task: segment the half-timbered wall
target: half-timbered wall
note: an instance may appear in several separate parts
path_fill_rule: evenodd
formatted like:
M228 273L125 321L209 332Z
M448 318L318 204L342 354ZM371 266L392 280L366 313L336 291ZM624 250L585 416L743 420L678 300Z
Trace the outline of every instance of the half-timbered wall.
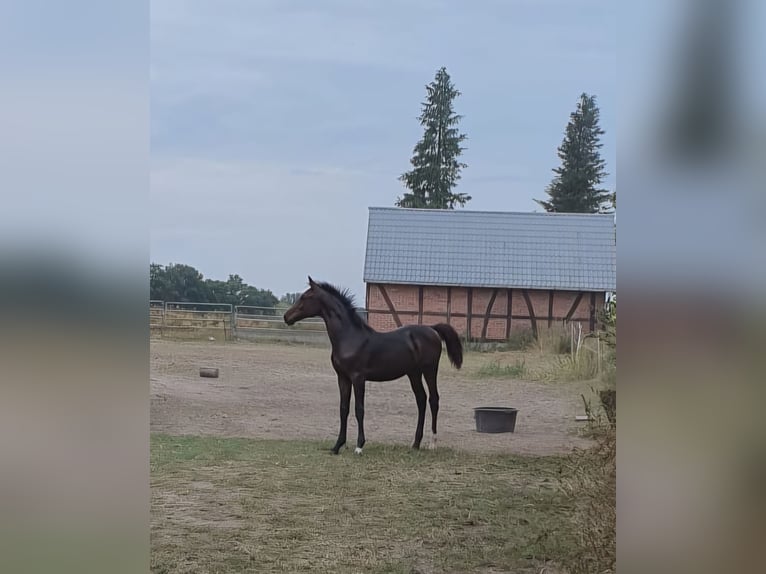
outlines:
M579 321L585 330L595 330L596 311L604 304L605 293L499 288L443 287L368 283L366 298L369 324L379 331L389 331L406 324L434 324L440 322L450 323L462 336L470 333L471 339L486 340L504 340L513 332L526 329L534 331L567 321Z

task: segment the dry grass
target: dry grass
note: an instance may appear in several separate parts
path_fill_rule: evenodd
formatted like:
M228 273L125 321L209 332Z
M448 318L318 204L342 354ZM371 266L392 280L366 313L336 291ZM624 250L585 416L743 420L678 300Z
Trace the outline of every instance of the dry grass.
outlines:
M507 340L499 341L482 341L461 337L462 344L465 352L485 353L489 353L509 351L525 351L534 348L537 344L535 337L531 329L524 329L512 332Z
M598 357L595 353L584 347L580 352L574 355L566 355L558 357L554 368L545 374L546 378L559 381L578 381L595 379L599 373Z
M531 329L525 329L511 333L507 341L507 350L524 351L534 346L535 342L535 338Z
M265 441L154 435L152 439L152 571L157 573L206 572L335 572L405 573L448 572L540 572L546 565L550 571L578 556L579 535L576 531L576 494L561 478L568 460L560 457L519 457L476 455L444 450L415 452L406 447L370 446L361 458L347 451L339 457L327 454L318 443Z
M539 329L537 338L533 347L543 353L558 355L571 353L572 347L572 335L569 329L561 325L554 325L549 328L545 327Z
M555 370L559 356L540 352L534 349L524 351L498 351L490 353L466 353L464 364L464 371L473 377L482 379L491 378L514 378L538 381L546 381L553 380L545 374Z
M577 452L570 457L562 483L563 492L578 500L578 511L574 518L579 541L576 552L564 561L571 574L607 574L615 572L616 564L616 434L614 425L605 424L592 429L598 440L598 446L588 451Z
M512 364L501 364L500 360L495 360L483 364L477 372L478 376L484 378L506 377L518 379L524 378L527 373L526 365L523 358L519 358Z
M600 368L595 339L586 339L576 354L564 353L565 340L552 335L540 344L525 351L508 351L474 354L476 358L469 366L476 365L473 371L473 375L480 378L513 378L537 381L562 382L579 381L594 381L607 372L612 385L616 379L616 367L609 357L610 349L601 348L602 356Z

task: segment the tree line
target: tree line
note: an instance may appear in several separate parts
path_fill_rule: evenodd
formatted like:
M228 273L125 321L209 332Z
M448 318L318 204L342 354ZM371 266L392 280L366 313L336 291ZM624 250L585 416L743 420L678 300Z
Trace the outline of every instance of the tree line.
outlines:
M230 275L226 281L205 278L201 272L189 265L172 263L167 265L150 263L150 299L170 302L215 303L261 307L288 307L299 297L300 293L287 293L279 299L269 289L262 289L246 284L238 274Z
M408 191L396 200L396 206L412 208L454 209L456 205L463 206L473 198L465 193L456 193L454 189L461 177L461 171L468 166L460 160L467 135L460 132L458 125L462 116L454 112L453 102L460 94L443 66L437 72L433 81L426 86L426 99L421 105L421 113L418 120L424 129L423 137L416 143L410 162L413 168L401 175L399 179ZM548 212L590 213L607 212L616 208L616 194L600 187L606 175L605 162L600 155L602 130L599 125L599 109L594 95L582 93L577 100L575 111L571 113L562 142L557 151L561 164L553 169L554 177L545 191L549 198L534 200Z

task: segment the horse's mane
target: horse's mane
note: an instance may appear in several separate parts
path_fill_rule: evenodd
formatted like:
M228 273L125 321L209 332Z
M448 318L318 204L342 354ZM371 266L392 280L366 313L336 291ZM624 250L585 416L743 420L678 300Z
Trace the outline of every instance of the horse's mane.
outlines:
M339 302L347 313L348 317L353 324L364 329L371 330L371 328L357 312L354 297L348 289L342 289L326 282L317 282L319 286Z

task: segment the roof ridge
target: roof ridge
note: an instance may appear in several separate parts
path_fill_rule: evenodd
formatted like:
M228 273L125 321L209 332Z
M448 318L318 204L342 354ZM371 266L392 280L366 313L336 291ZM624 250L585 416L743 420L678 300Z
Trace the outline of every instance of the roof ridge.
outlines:
M368 211L386 211L407 212L428 213L451 214L486 214L509 215L539 216L558 217L564 216L575 217L597 217L601 218L610 217L614 217L615 213L581 213L559 212L535 212L513 211L487 210L455 210L428 208L408 208L385 206L368 206Z

